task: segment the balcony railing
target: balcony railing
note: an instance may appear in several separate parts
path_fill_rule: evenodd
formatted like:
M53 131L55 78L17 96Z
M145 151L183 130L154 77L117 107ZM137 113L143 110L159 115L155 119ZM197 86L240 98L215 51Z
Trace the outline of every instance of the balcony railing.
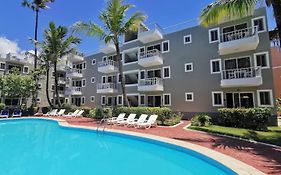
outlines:
M142 80L139 81L139 86L146 86L159 85L163 85L163 82L161 78L156 77L154 78L149 78Z
M107 61L102 61L98 63L98 67L112 66L116 67L117 64L118 63L112 60L105 60Z
M227 70L223 70L222 73L222 80L238 79L253 78L257 77L261 77L261 67L250 67L248 68L232 69Z
M230 32L224 33L223 32L220 36L220 41L221 43L237 40L247 38L254 36L257 32L257 28L255 27L251 27L243 29Z
M117 90L117 84L115 83L101 83L97 85L97 89L100 90L113 89Z
M139 58L140 59L148 58L156 56L162 57L162 54L159 50L155 49L153 50L152 50L145 52L141 52Z
M81 92L82 91L81 87L72 87L72 91L77 92Z

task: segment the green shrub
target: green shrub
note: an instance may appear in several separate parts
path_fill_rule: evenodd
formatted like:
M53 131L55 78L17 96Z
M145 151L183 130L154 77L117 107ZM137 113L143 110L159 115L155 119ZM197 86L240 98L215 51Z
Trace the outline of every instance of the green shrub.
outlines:
M161 125L164 125L164 121L172 117L172 113L171 109L167 108L153 107L118 107L120 108L115 108L113 111L113 116L117 116L121 113L126 113L128 115L132 113L138 114L136 115L139 116L142 114L146 114L150 115L154 114L158 115L158 119L157 119Z
M66 114L72 112L74 112L77 108L78 107L68 104L63 104L61 108L67 110L65 112Z
M0 110L3 110L5 108L5 104L4 103L0 103Z
M267 108L251 108L247 109L233 108L232 109L226 108L225 108L217 110L219 111L219 115L215 123L216 124L223 126L230 127L243 128L257 130L264 130L267 128L268 124L269 118L271 115L271 110Z
M112 116L112 109L110 108L98 108L94 109L91 109L89 112L89 117L96 119L100 119L113 117Z
M192 117L191 121L191 125L194 126L205 126L210 124L211 123L210 120L211 122L211 117L206 114L197 114L193 117Z
M179 112L180 113L173 113L172 116L164 121L164 125L167 126L172 126L177 124L180 123L181 119L183 118L183 114Z

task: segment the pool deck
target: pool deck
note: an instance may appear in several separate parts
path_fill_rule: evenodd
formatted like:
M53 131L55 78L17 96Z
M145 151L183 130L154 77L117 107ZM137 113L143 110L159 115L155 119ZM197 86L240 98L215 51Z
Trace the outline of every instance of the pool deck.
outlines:
M148 134L168 138L177 140L202 146L226 155L245 163L257 169L266 174L273 175L281 175L281 147L274 147L257 143L250 142L238 139L220 136L213 134L188 130L184 128L191 122L187 121L182 121L182 123L174 127L159 127L148 129L141 129L129 128L122 126L115 126L107 125L105 130L111 130L128 131L131 133L135 132L139 134ZM73 126L95 127L99 126L98 125L97 121L87 118L73 118L51 117L57 120L61 119L66 121L69 124Z

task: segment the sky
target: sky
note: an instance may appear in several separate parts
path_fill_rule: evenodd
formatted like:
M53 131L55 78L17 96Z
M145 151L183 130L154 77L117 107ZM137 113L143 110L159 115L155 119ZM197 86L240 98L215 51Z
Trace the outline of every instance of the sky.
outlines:
M25 51L34 49L29 39L33 37L34 33L34 12L31 10L21 6L21 0L2 0L0 8L0 54L4 54L8 52L14 52L19 54ZM184 24L185 27L197 25L196 19L198 18L201 11L205 6L214 1L214 0L154 0L125 0L126 3L135 4L135 8L130 10L128 14L138 11L144 12L148 17L146 23L148 24L155 23L159 24L163 29L181 23L188 21L193 21ZM58 25L70 26L78 21L85 21L83 22L93 21L99 23L98 15L105 5L105 0L56 0L55 2L49 5L49 9L40 12L39 23L39 40L42 40L44 29L48 27L49 21L53 21ZM81 35L82 43L78 46L78 50L88 55L97 51L98 51L101 42L97 38L93 38ZM271 9L268 9L268 16L270 29L274 28L275 24ZM177 29L172 27L168 30L175 30Z

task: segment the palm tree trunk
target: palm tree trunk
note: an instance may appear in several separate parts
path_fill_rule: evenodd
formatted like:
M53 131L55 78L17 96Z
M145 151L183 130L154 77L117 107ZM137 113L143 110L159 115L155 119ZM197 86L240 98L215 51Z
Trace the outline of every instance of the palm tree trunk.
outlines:
M49 67L46 72L47 76L46 74L46 92L47 100L50 106L53 107L53 105L50 99L49 92Z
M271 4L272 2L273 11L275 18L277 28L278 32L278 38L277 38L279 42L279 47L281 47L281 0L272 0Z
M54 62L54 67L55 81L55 89L56 99L58 104L58 108L62 107L61 106L59 94L58 89L58 81L57 66L57 62Z
M36 106L35 107L37 106L38 89L38 78L36 74L34 74L34 79L36 84L36 88L32 98L32 106ZM35 41L39 40L38 39L38 31L39 15L39 11L37 8L35 11L35 26L34 37ZM37 43L35 42L34 49L35 54L34 59L34 70L36 70L37 66L38 58Z
M123 65L121 61L120 55L120 51L119 44L117 41L115 44L117 56L118 66L121 79L121 90L123 95L123 99L124 105L125 106L129 107L130 105L128 100L126 91L125 86L125 79L123 71ZM115 40L118 41L118 39Z

